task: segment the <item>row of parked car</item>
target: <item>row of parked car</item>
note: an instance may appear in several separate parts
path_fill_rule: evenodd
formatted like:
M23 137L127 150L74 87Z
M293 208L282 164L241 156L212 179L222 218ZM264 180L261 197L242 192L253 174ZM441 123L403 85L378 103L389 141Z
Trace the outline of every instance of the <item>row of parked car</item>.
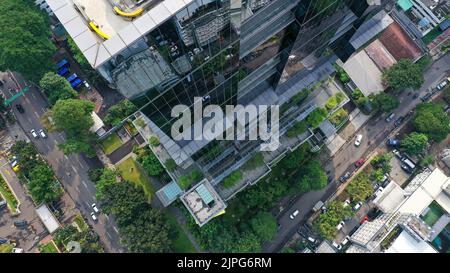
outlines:
M70 63L65 59L64 59L57 63L57 73L61 76L66 78L74 89L79 87L84 84L85 87L89 90L91 89L90 85L85 81L81 80L76 73L74 73L69 76L70 72Z

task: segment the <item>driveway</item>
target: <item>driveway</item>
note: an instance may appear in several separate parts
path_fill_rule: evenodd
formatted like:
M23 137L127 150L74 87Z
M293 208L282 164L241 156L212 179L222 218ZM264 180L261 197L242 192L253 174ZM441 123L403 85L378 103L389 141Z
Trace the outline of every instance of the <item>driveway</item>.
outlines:
M118 231L112 218L105 215L100 216L98 222L94 223L90 218L91 204L96 203L95 194L95 185L90 181L87 173L89 169L103 166L98 159L89 159L80 154L75 154L68 156L65 155L58 149L57 144L65 142L65 137L63 133L48 133L48 138L44 139L34 139L29 133L31 129L39 130L43 127L40 122L40 117L45 112L48 107L47 101L36 87L31 87L30 91L26 92L12 103L13 105L20 103L26 111L22 115L16 110L14 106L12 108L18 122L36 146L39 151L47 160L52 166L66 191L74 201L82 213L99 236L107 252L123 252L124 248L120 245ZM8 77L4 77L5 85L3 88L6 98L14 96L17 83L20 90L25 86L25 82L20 75L14 73L12 79ZM7 89L10 87L14 90L11 92Z
M294 234L300 225L304 224L314 204L320 200L325 201L334 193L338 185L335 181L349 169L354 169L353 163L357 161L360 157L365 157L383 142L389 134L394 128L393 123L386 123L383 116L376 119L370 119L359 131L355 132L364 136L361 144L358 148L354 144L354 138L352 138L331 158L323 158L324 169L334 180L324 189L320 191L307 193L296 197L287 208L284 209L278 218L278 221L281 227L273 241L270 243L266 243L263 247L263 252L278 252L284 245ZM449 62L450 64L450 54L447 54L433 64L424 74L425 81L422 87L418 92L420 93L419 97L424 95L429 88L434 88L441 79L450 73ZM395 111L397 117L406 115L409 111L414 109L421 102L419 98L413 100L413 95L407 91L403 91L398 97L401 104ZM292 221L289 217L290 214L297 209L300 210L300 214Z

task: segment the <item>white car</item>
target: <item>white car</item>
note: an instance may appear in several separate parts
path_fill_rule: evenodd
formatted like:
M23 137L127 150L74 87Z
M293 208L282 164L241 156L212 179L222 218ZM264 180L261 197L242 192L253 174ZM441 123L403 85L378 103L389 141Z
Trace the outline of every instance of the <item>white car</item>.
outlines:
M23 249L21 248L13 248L12 251L12 253L23 253Z
M291 217L289 218L293 220L299 213L299 210L295 210L289 217Z
M333 244L333 248L334 246L337 250L341 250L342 249L342 245L337 243L333 241L332 246Z
M346 238L341 242L341 245L346 245L349 241L349 236L344 237Z
M35 138L39 138L39 136L33 128L31 131L30 131L33 137Z
M94 212L90 212L92 213L90 215L93 221L96 222L98 219Z
M95 203L94 202L91 206L94 212L98 214L99 213L99 209L97 207Z
M40 136L43 138L47 138L47 136L42 128L39 132Z
M344 223L346 222L342 221L337 225L336 229L339 230L343 229L341 228L346 224Z
M356 137L355 142L355 146L360 146L363 136L362 134L358 134Z
M346 206L350 205L351 202L350 199L346 199L343 205L343 207L348 207Z
M437 90L441 90L447 85L447 81L445 79L443 82L439 83L436 87Z
M358 202L353 208L354 211L356 211L360 209L362 205L362 202Z

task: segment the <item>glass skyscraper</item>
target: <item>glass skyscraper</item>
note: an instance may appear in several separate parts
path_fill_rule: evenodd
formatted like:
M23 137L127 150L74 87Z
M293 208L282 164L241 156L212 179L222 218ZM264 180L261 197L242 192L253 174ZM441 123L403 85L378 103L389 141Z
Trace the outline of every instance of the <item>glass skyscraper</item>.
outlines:
M255 183L270 171L270 166L285 154L306 141L310 141L313 146L318 145L324 134L315 129L310 128L303 134L292 139L284 136L290 128L307 117L317 107L314 92L304 92L327 79L334 71L333 64L338 58L344 61L355 51L347 42L372 8L363 0L152 0L145 1L106 0L98 1L97 8L110 9L111 15L101 15L84 0L64 0L70 4L61 6L61 0L46 0L94 68L118 91L138 106L139 110L132 118L145 140L154 135L160 139L161 145L154 151L164 166L173 159L177 167L169 173L175 182L165 192L163 188L158 194L166 206L180 196L201 226L226 208L225 202L246 186ZM171 137L171 127L177 118L171 117L171 110L176 105L183 104L193 108L194 97L202 97L203 106L211 104L219 105L223 108L227 105L280 105L280 122L281 144L277 151L263 153L264 165L235 186L227 189L221 186L223 179L242 166L259 152L260 141L192 140L175 141ZM72 29L73 20L68 21L66 17L70 7L76 7L75 11L85 23L93 22L96 28L87 28L78 32ZM193 173L200 173L204 177L185 187L184 181L190 179ZM187 197L195 193L201 197L203 204L197 204ZM119 8L121 12L114 14L112 9Z

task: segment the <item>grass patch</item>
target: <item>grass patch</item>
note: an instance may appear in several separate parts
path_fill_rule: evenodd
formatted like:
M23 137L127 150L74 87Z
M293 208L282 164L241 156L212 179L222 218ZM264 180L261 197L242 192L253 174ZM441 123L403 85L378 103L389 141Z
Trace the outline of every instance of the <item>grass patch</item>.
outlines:
M54 241L50 241L50 242L44 245L39 246L39 252L42 253L59 253L59 252L56 246L53 242Z
M0 245L0 253L11 253L13 248L14 248L14 245L12 244L4 244Z
M17 212L18 201L15 197L5 180L0 175L0 192L3 197L7 203L9 208L13 214Z
M80 231L85 231L89 230L89 227L84 220L80 214L77 214L75 217L73 222L82 230Z
M146 176L141 172L140 167L135 160L131 157L130 157L124 161L117 166L117 168L121 174L124 179L133 183L138 186L142 187L146 196L147 196L150 201L153 196L155 191L148 180Z
M329 119L331 123L335 126L339 126L342 123L348 118L348 113L343 109L341 108L334 113L333 113Z
M222 185L222 186L226 188L230 188L234 186L237 183L242 180L243 176L242 172L239 170L235 170L237 171L234 171L223 180Z
M195 253L197 252L195 248L184 231L178 223L173 215L172 215L168 213L166 215L169 223L174 226L178 233L177 238L172 240L172 250L177 253Z
M117 135L118 134L112 134L107 138L102 141L101 142L100 144L104 152L108 155L115 151L117 149L122 145L122 143L120 139Z
M431 227L435 224L444 213L443 209L434 201L433 201L428 208L429 208L428 212L421 218Z

